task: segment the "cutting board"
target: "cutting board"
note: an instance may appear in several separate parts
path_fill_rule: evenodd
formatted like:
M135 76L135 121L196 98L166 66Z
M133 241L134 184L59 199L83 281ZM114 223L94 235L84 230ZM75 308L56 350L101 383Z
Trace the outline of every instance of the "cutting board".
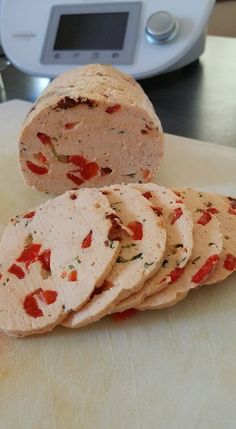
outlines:
M173 429L194 428L235 429L236 419L236 276L232 275L229 279L217 285L203 287L190 293L186 299L171 309L142 313L122 323L116 323L108 317L89 327L72 331L60 327L50 334L23 339L11 339L0 333L0 429L7 429L139 429ZM166 135L165 157L157 178L159 184L170 186L190 186L203 190L236 195L236 149L170 135ZM13 101L0 105L0 234L11 217L45 201L47 197L26 187L20 174L17 162L17 133L30 104L22 101Z

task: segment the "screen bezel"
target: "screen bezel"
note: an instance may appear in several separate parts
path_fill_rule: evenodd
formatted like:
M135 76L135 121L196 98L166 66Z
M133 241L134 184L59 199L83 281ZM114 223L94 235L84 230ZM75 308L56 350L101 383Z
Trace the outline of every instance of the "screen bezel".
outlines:
M93 4L61 5L56 5L52 7L44 44L40 61L43 64L83 64L100 62L114 64L132 64L135 52L136 43L140 21L141 10L142 6L142 2L124 2L122 3L99 3ZM123 12L128 13L128 19L124 41L124 48L120 50L54 50L54 46L61 16L64 15L77 14L116 13Z

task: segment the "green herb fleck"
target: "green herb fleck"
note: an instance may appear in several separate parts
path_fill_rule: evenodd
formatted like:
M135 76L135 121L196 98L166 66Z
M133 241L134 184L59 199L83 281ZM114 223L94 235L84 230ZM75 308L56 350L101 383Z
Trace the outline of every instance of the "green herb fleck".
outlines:
M122 176L124 177L128 177L132 178L136 176L136 173L130 173Z
M188 257L185 257L183 258L179 261L177 263L177 267L183 263L186 259Z
M200 258L200 256L196 257L192 262L192 264L195 264Z
M150 263L146 262L144 264L144 268L146 269L155 263L153 262Z
M73 268L74 270L74 266L72 265L68 265L68 268L72 270Z
M136 243L128 243L130 244L122 245L121 248L125 248L129 249L135 247L136 247Z
M125 259L121 256L118 256L117 260L115 261L118 263L125 263L141 258L142 260L142 257L143 253L138 253L140 254L135 255L131 258L129 259Z
M115 245L113 240L109 240L109 247L112 249L114 249Z
M52 145L50 145L51 150L53 154L53 155L58 162L64 163L68 163L69 159L69 156L68 155L64 155L58 154L54 146Z
M116 202L111 204L112 209L116 211L117 212L121 212L121 210L115 206L122 203L120 202Z

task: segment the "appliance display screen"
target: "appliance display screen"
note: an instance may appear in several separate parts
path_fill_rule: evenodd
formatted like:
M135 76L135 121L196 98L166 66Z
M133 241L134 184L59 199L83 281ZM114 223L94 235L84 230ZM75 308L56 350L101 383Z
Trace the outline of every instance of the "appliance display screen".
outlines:
M129 14L128 12L119 12L117 13L106 13L70 14L61 15L60 18L55 42L54 46L54 50L123 50L124 42Z

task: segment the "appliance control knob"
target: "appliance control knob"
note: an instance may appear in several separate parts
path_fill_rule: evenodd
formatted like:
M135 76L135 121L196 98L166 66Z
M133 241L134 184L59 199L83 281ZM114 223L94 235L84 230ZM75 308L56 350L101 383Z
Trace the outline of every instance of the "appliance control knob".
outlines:
M176 19L169 12L165 11L159 11L150 16L148 20L146 25L145 32L147 40L151 43L158 44L163 44L168 42L174 39L178 33L179 25Z

